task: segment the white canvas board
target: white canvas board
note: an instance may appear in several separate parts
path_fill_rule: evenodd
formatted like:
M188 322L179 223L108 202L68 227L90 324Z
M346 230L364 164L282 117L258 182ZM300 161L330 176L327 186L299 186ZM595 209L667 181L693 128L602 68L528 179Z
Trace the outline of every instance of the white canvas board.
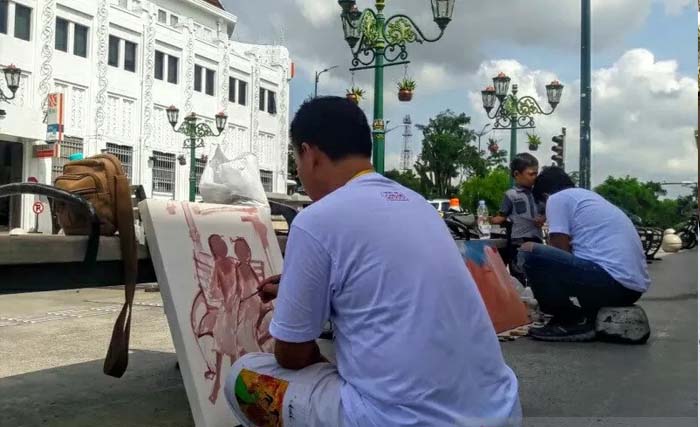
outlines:
M195 424L199 427L229 427L238 424L223 395L223 388L232 363L243 354L255 351L272 351L273 342L268 330L272 314L272 303L264 304L256 294L258 282L282 271L282 255L273 230L268 209L262 208L182 202L150 199L139 204L144 224L147 242L162 295L166 314ZM219 380L218 390L216 384L217 376Z

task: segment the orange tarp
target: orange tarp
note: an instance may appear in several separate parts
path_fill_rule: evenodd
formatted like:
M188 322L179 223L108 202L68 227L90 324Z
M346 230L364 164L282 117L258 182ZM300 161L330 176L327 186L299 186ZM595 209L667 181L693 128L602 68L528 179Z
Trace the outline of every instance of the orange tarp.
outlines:
M466 241L460 249L466 264L476 283L483 299L497 334L530 323L527 310L516 290L512 283L512 279L496 249L488 245L488 241Z

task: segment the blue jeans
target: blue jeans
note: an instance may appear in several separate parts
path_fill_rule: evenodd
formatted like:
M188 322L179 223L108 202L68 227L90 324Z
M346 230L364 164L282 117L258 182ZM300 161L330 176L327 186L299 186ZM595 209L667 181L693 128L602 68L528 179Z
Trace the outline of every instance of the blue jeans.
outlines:
M596 263L576 257L571 253L555 248L535 243L531 251L518 250L518 265L525 274L529 285L543 312L549 314L562 321L579 321L584 317L593 321L599 309L606 306L628 306L633 304L641 297L641 293L628 289L615 280L611 275ZM571 302L570 297L576 297L581 307L576 306Z

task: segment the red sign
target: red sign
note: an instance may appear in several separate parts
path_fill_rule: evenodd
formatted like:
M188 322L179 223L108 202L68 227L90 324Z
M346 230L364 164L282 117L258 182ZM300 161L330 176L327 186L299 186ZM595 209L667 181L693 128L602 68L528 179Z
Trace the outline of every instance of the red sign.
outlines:
M33 152L34 158L45 158L58 157L59 151L59 143L51 144L35 145L33 148Z
M38 202L38 201L33 204L32 209L35 214L41 214L44 210L44 205L42 202Z

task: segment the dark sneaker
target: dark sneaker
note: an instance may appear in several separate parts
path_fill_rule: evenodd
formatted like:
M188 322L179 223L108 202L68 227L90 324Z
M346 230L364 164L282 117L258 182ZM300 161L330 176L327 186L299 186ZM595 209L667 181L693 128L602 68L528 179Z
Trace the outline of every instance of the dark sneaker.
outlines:
M530 329L529 336L537 340L553 342L583 342L595 340L596 335L594 325L585 319L575 323L550 322L545 327Z
M539 329L544 327L548 325L554 325L558 323L558 319L550 315L545 314L540 312L540 316L534 321L530 327L530 329Z

